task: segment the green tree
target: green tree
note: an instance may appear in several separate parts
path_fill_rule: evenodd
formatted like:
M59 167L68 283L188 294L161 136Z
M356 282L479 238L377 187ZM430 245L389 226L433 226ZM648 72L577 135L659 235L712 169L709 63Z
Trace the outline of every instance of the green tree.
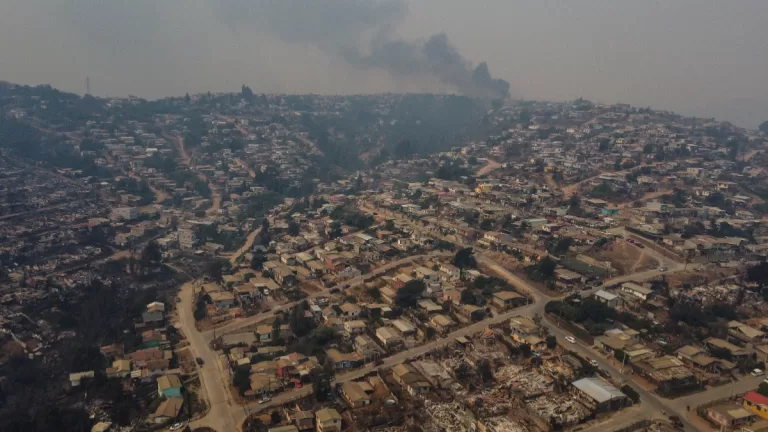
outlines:
M397 291L394 301L397 306L403 308L413 308L421 297L425 287L425 285L423 281L419 279L415 279L410 281Z
M554 349L557 345L557 340L556 336L552 335L548 335L546 339L546 344L548 349Z
M557 265L554 260L547 256L540 260L536 266L538 271L543 278L549 278L553 276Z
M244 365L238 367L235 371L233 378L233 383L238 390L241 396L247 391L250 390L250 371L251 373L250 365Z
M489 219L484 219L480 224L480 229L484 231L489 231L493 229L493 222Z
M454 256L453 260L453 264L461 269L472 268L476 268L477 266L476 260L473 254L473 249L470 247L469 247L458 250Z
M300 228L299 224L294 221L290 221L288 225L287 233L292 236L298 236L300 232Z

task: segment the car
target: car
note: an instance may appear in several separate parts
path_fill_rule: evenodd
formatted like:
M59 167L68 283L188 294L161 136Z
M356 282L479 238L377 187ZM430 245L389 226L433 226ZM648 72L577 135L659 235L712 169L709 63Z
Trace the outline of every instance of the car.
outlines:
M635 242L634 244L639 248L644 249L645 247L644 245L639 242Z
M760 369L756 368L751 373L751 375L755 377L762 376L764 373L764 371Z
M570 343L576 343L576 341L574 337L570 336L566 336L565 339L567 341Z
M602 280L598 280L593 283L594 287L598 287L602 286L603 282Z
M343 288L346 289L350 288L350 284L345 284Z
M660 267L659 270L661 272L665 272L669 269L666 267Z
M332 294L338 293L341 290L338 288L332 288L329 292Z
M196 362L199 366L203 366L204 364L204 360L202 358L198 357L195 358Z
M262 397L258 402L258 404L264 404L272 400L271 399L270 397Z
M180 423L176 423L171 426L170 425L170 430L173 431L175 431L183 428L185 425L184 423L178 422Z
M597 367L599 366L597 361L593 359L589 362L593 367Z

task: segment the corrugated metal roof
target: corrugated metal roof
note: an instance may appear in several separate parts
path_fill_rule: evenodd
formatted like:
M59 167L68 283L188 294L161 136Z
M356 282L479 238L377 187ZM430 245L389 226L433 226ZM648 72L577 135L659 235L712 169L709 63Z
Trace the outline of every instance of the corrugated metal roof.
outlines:
M605 402L626 397L622 392L612 385L597 378L585 378L574 382L571 384L594 400L599 403Z

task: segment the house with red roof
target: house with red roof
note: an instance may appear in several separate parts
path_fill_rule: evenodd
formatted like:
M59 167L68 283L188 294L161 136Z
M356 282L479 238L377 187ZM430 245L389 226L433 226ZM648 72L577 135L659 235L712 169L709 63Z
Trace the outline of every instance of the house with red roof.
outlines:
M753 391L746 394L743 399L743 406L747 409L764 419L768 419L768 397L762 395L754 391Z

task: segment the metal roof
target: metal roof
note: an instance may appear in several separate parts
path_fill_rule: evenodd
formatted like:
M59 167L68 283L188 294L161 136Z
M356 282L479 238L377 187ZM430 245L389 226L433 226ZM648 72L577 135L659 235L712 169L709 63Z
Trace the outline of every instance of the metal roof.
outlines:
M586 378L573 382L572 385L600 404L601 403L613 400L627 397L622 392L612 385L597 378Z

